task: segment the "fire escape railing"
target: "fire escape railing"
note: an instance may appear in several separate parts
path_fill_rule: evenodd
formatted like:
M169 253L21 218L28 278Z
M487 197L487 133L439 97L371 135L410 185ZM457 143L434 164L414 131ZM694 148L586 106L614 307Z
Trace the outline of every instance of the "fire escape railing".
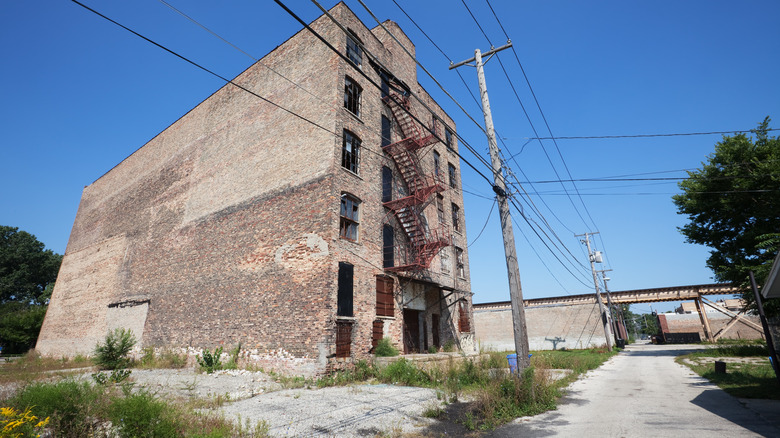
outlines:
M383 99L390 109L403 138L382 148L394 161L398 170L408 189L408 195L382 204L392 211L408 239L408 245L398 246L399 264L396 266L384 268L390 271L416 271L428 269L432 260L441 249L451 244L451 238L448 227L442 224L434 228L430 227L423 214L424 209L435 199L436 194L445 190L446 186L441 178L426 176L422 170L417 152L437 141L435 135L422 129L414 119L408 97L392 91Z

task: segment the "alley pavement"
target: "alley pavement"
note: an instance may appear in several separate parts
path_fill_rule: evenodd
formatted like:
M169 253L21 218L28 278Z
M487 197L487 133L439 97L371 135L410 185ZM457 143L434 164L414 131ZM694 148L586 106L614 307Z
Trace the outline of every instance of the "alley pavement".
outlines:
M531 417L521 418L494 431L490 437L545 437L549 436L572 437L751 437L755 436L780 437L780 401L754 401L735 398L694 373L688 368L675 362L675 357L703 347L696 345L668 345L632 344L623 352L570 386L566 397L562 399L557 410Z

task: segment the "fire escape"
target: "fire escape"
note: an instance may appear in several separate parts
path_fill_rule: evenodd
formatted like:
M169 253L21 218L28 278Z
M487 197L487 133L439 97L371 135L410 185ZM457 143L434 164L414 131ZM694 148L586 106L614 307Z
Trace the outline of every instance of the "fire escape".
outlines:
M437 227L431 227L423 215L424 208L433 201L437 193L445 190L445 183L439 178L424 175L417 152L438 141L433 134L423 130L414 119L408 96L391 90L383 99L390 109L401 134L401 140L383 147L384 151L394 160L400 175L406 184L408 191L406 196L383 203L395 216L408 239L408 245L401 245L394 249L400 260L396 266L384 268L389 271L400 272L413 272L428 269L432 260L441 249L452 244L447 225L441 224Z

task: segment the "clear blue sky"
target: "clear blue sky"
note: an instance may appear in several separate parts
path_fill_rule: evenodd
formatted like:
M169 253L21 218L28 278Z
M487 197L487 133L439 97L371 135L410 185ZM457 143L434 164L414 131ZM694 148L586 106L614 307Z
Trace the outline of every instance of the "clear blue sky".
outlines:
M767 115L778 120L771 127L780 127L780 1L506 1L492 0L555 137L728 131L752 129ZM0 42L2 46L0 140L2 155L0 222L31 232L55 252L64 253L82 189L223 85L221 81L68 1L0 2ZM671 203L677 181L613 181L565 183L568 197L559 183L523 184L542 216L522 201L529 219L543 226L561 251L552 248L572 273L568 272L515 211L517 244L524 296L530 298L592 292L592 282L584 249L574 234L598 230L597 249L605 251L612 291L713 282L705 266L708 249L686 244L676 228L686 223ZM496 127L506 156L517 155L508 163L520 181L598 178L625 175L638 178L683 177L683 169L695 169L712 150L720 135L580 140L527 141L535 136L496 58L485 67ZM252 63L251 59L217 39L156 0L129 2L85 1L89 6L226 77L234 77ZM298 31L301 26L272 1L169 1L174 5L258 59ZM461 2L396 0L454 62L470 58L477 47L485 52L490 46ZM474 68L459 68L468 89L446 59L391 1L365 1L379 18L397 21L416 44L418 59L481 125L481 110L468 91L476 95L477 83ZM482 235L469 247L472 283L476 303L509 299L498 217L494 210ZM492 202L491 186L462 163L468 240L475 240L486 221ZM421 71L420 82L457 122L458 132L480 153L486 157L486 140L480 129ZM513 53L507 50L499 56L540 137L550 136ZM507 40L484 0L466 1L495 46ZM311 2L286 0L287 5L308 22L320 14ZM356 0L346 2L371 28L376 24ZM487 174L487 169L462 146L463 156Z

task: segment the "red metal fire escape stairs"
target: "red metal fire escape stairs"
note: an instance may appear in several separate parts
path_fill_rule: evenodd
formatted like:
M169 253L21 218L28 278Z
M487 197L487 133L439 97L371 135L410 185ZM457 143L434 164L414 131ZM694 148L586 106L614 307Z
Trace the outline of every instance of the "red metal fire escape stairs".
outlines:
M423 131L413 117L408 97L392 91L384 100L388 105L403 138L382 148L393 158L401 177L408 187L408 195L382 204L392 211L407 236L409 243L409 250L401 265L385 268L390 271L416 271L428 269L432 260L441 249L451 244L451 238L447 227L440 223L438 227L430 227L422 214L425 207L432 202L437 193L446 189L442 180L424 175L420 165L418 151L436 142L436 136L432 133Z

